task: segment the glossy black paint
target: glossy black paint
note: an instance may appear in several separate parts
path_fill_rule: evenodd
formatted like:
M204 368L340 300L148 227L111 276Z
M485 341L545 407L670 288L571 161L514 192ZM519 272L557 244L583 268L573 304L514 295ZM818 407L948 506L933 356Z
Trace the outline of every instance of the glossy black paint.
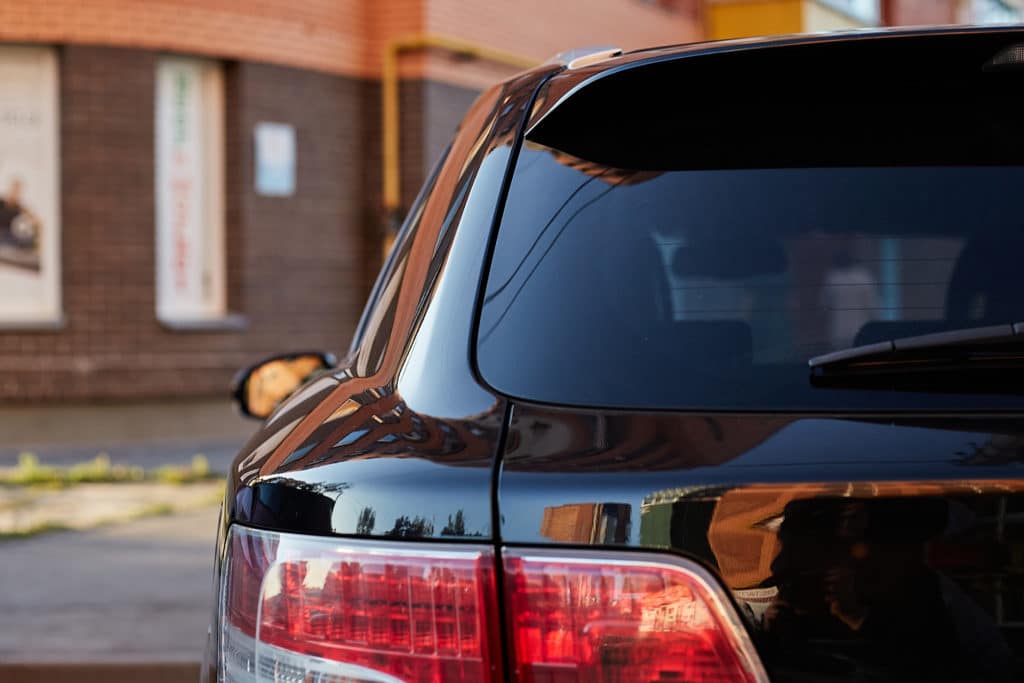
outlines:
M713 569L731 591L774 681L1017 680L1024 641L1024 420L1021 416L932 417L633 413L567 410L515 403L503 462L499 495L502 540L508 543L594 545L667 551L697 559Z
M390 328L369 336L339 369L315 379L282 404L252 438L235 461L226 496L225 525L236 522L264 528L307 533L416 538L492 538L491 478L505 415L505 401L478 384L471 369L469 341L474 309L466 294L477 291L496 207L506 180L515 141L542 72L485 92L468 116L437 178L434 195L427 198L420 226L412 242ZM371 352L380 356L371 363L360 357ZM358 376L367 366L371 375Z
M638 66L701 56L749 52L755 59L760 51L812 45L847 44L888 39L917 39L940 38L944 36L967 37L974 35L998 38L1004 36L1013 40L1022 31L1020 26L1008 25L1003 26L965 27L940 26L907 28L903 27L854 33L812 34L746 38L655 47L628 52L620 56L575 69L567 69L546 80L538 95L527 125L527 130L532 131L544 119L571 96L590 84Z

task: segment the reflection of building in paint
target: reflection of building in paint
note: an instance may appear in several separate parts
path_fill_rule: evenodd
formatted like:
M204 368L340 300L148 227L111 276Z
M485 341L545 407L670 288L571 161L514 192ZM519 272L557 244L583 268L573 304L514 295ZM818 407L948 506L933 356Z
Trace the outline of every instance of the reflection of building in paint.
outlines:
M1024 485L1016 481L986 480L970 480L955 482L839 482L826 484L757 485L729 490L719 498L707 532L708 540L724 581L732 589L745 589L760 586L772 577L771 564L779 550L778 532L787 505L794 501L812 499L874 500L903 498L920 500L926 498L944 499L967 498L979 495L1008 495L1024 489ZM1006 522L995 523L997 528Z
M688 486L661 490L645 496L642 500L640 508L640 543L646 547L670 547L684 544L694 548L694 539L700 539L706 536L706 531L717 497L721 493L720 489L701 486Z
M641 616L640 631L644 633L661 632L674 632L681 624L694 629L713 627L713 620L704 603L696 597L689 587L681 585L674 585L657 592L646 594L641 601Z
M510 429L503 465L507 471L590 472L666 471L708 465L719 465L747 452L790 423L793 418L785 417L752 421L743 417L717 416L699 420L681 420L673 416L649 414L614 415L608 414L579 414L522 409Z
M1021 491L1024 485L1016 481L973 480L961 482L847 482L778 485L762 484L726 489L718 487L679 487L655 492L644 497L640 509L640 542L647 547L686 547L719 569L725 583L733 590L756 590L772 577L771 564L779 550L778 532L786 505L797 500L835 498L873 500L888 498L954 498L982 494L1007 495ZM702 545L706 545L707 553L702 552Z
M629 541L630 523L630 505L621 503L579 503L545 508L539 534L554 541L595 544L621 544Z
M955 582L977 603L991 610L998 625L1018 627L1024 623L1024 607L1017 580L1024 566L1023 533L1013 510L1024 483L1017 480L978 479L950 481L899 481L763 484L734 487L676 487L645 495L640 506L640 544L644 547L683 548L716 569L750 623L758 625L779 594L778 565L773 569L784 543L778 536L788 516L792 537L794 506L802 505L805 520L809 510L816 519L833 515L835 528L823 527L819 534L845 549L878 541L892 515L883 511L894 503L906 504L905 510L926 510L938 503L950 509L946 527L937 527L938 535L920 541L928 567ZM1009 438L990 449L978 448L998 462L1005 460L1007 450L1019 450L1018 441ZM834 511L848 504L851 511L867 510L864 525L844 523ZM801 571L813 570L800 564L805 558L796 560ZM899 516L899 523L908 525L907 515ZM991 549L993 541L1001 547L997 552Z
M297 471L338 462L379 458L417 458L450 466L490 468L493 464L494 447L504 414L494 409L463 420L443 420L411 411L398 394L388 387L375 387L354 394L310 433L299 446L290 452L277 453L258 463L249 464L265 475ZM287 416L275 419L281 423L287 423Z

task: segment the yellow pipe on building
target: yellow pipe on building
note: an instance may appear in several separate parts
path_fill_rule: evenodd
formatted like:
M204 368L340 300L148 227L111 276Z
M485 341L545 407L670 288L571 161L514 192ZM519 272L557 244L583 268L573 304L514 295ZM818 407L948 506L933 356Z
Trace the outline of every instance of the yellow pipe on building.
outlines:
M398 65L401 54L428 49L440 49L465 57L484 60L523 69L532 68L538 64L537 60L506 52L464 40L440 35L423 34L399 38L388 43L385 48L382 69L382 151L383 203L389 225L389 233L397 224L401 208L399 93L399 80ZM390 244L393 234L386 236L385 253Z

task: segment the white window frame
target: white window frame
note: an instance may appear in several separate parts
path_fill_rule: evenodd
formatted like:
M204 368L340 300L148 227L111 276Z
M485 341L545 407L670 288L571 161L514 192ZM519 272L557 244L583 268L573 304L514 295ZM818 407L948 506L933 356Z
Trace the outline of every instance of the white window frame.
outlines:
M161 322L173 326L222 321L228 318L226 260L224 134L224 83L222 65L216 61L189 57L165 56L158 59L156 68L155 123L156 285L156 316Z

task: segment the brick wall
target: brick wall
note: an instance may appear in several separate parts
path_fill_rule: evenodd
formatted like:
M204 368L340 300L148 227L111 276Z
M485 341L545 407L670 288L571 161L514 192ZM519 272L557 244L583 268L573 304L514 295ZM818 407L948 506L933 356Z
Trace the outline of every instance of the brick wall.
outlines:
M278 63L341 74L360 75L366 72L365 32L368 12L374 4L356 0L260 0L254 3L230 0L13 0L0 3L0 42L30 42L116 46L172 51L242 60Z
M400 154L402 161L402 207L409 208L427 175L448 145L454 135L456 127L479 93L477 90L424 80L405 80L400 87L400 105L401 125Z
M957 22L958 0L929 0L925 3L918 0L883 0L881 5L882 23L889 26L908 25L949 24Z
M0 2L0 42L21 42L115 46L178 52L244 61L273 63L357 77L379 77L382 53L389 40L424 33L445 34L541 60L567 48L600 44L616 45L626 49L698 40L702 34L700 8L703 0L672 0L664 3L645 0L575 0L571 1L523 0L515 3L456 0L324 0L239 2L235 0L47 0ZM469 64L439 56L405 59L404 75L445 81L477 89L509 74L509 69L485 63Z
M228 128L228 188L229 232L240 235L241 243L234 245L242 274L240 310L250 321L244 336L247 354L259 356L282 350L311 348L344 351L366 296L368 274L364 258L364 236L368 231L366 201L369 187L379 184L378 177L363 172L366 156L379 154L374 137L366 134L363 110L370 87L367 82L269 65L238 63L229 70L227 107L238 118ZM289 123L295 126L297 145L296 193L292 198L262 197L254 193L253 127L260 121Z
M520 0L514 3L486 2L466 2L462 0L425 0L425 32L447 34L542 61L565 49L599 45L611 45L628 50L646 47L689 42L702 39L703 28L698 0L675 0L674 6L643 0L596 0L552 2L548 0ZM441 57L428 62L421 73L428 78L477 88L509 73L507 68L501 70L485 63L465 63Z
M454 135L456 127L478 94L477 90L424 80L404 79L399 86L400 169L401 205L403 212L410 207L429 172ZM386 217L383 210L381 170L381 91L378 81L365 81L364 88L363 116L366 154L359 169L364 181L362 224L365 228L363 270L368 288L375 279L383 257L381 239L385 231Z
M249 322L241 331L173 332L158 323L155 316L154 251L154 99L156 55L149 51L69 45L61 50L60 65L63 289L66 327L52 332L0 331L0 400L113 399L141 396L223 395L232 374L245 363L276 351L307 348L343 351L366 295L364 195L377 178L364 176L362 160L373 153L364 130L367 82L281 67L243 63L228 64L226 74L228 129L226 143L229 306ZM297 188L293 198L260 198L253 190L253 125L260 120L294 124L297 134Z

